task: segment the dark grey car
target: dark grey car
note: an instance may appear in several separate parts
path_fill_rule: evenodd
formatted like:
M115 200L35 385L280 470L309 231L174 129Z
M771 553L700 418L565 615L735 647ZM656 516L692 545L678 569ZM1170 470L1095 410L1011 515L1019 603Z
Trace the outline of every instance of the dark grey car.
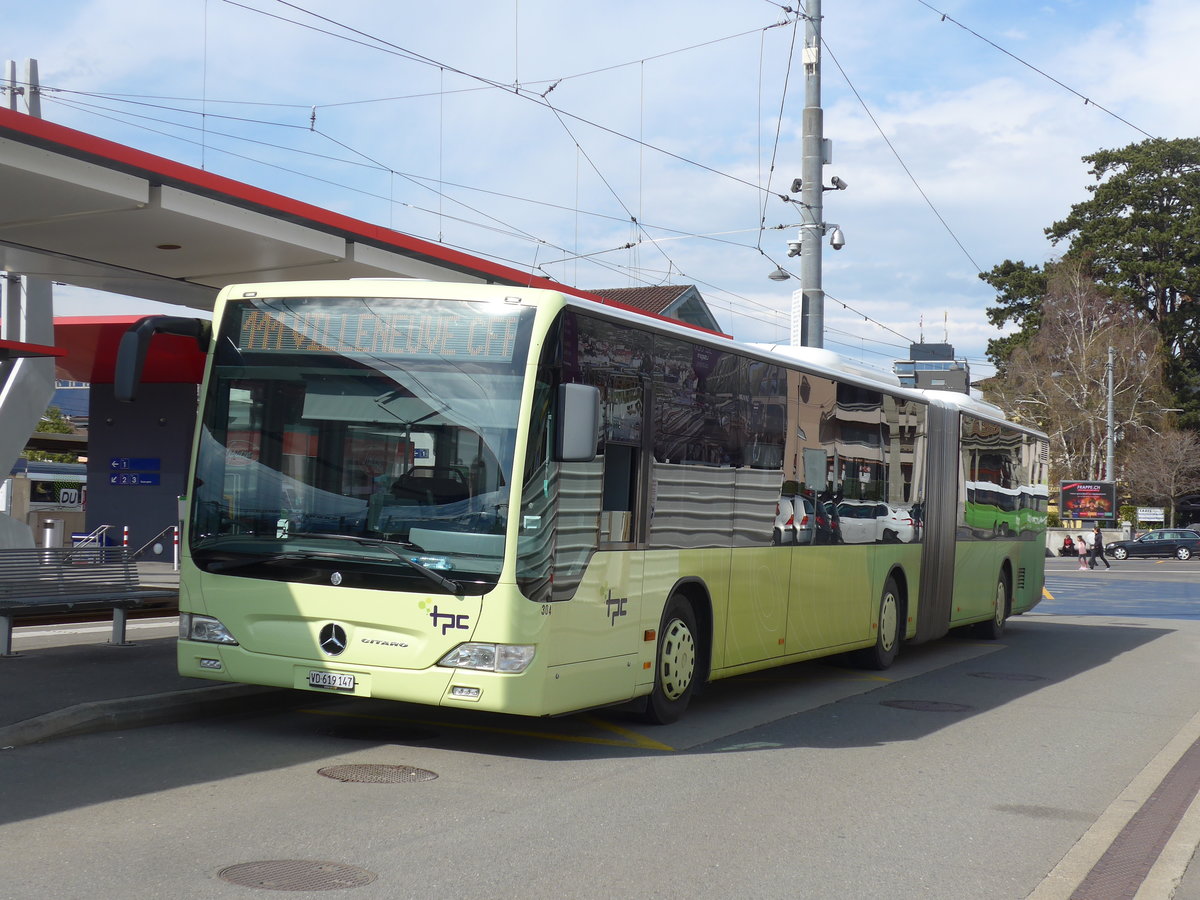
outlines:
M1135 540L1125 541L1115 541L1106 545L1105 550L1106 554L1119 561L1130 557L1174 557L1185 561L1200 552L1200 532L1184 529L1158 529L1148 532Z

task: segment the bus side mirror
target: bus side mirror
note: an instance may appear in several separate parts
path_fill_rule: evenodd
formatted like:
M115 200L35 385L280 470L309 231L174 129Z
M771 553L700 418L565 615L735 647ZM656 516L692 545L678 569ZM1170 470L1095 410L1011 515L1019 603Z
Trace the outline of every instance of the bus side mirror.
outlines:
M122 337L118 349L114 377L114 396L120 402L131 402L135 399L149 345L154 336L159 333L173 334L195 338L201 352L207 352L211 333L211 322L202 319L167 316L149 316L141 319L129 328Z
M594 386L568 383L560 385L558 389L555 444L555 460L561 462L589 462L595 459L600 432L600 390Z

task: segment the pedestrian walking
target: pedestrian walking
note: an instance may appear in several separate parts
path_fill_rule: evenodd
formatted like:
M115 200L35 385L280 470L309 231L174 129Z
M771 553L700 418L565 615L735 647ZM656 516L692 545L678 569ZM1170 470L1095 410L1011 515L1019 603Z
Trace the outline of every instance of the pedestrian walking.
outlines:
M1084 535L1079 535L1075 543L1075 545L1079 561L1078 569L1081 571L1087 570L1088 553L1086 541Z
M1106 570L1112 569L1104 554L1104 542L1102 533L1099 524L1095 524L1092 538L1091 556L1089 567L1095 570L1097 558L1103 562Z

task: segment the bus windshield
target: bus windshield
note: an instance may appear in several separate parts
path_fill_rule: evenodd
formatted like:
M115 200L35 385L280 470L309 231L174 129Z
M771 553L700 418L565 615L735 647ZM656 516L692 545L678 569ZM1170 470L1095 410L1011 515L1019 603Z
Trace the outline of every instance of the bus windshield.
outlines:
M199 439L189 541L194 562L208 571L287 581L349 581L371 588L480 593L496 583L501 566L520 399L533 308L458 300L295 297L240 300L228 303L219 330Z

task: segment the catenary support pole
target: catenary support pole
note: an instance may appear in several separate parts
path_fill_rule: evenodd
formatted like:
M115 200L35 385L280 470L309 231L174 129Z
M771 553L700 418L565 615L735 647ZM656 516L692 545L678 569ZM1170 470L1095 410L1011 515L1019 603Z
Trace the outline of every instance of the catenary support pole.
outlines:
M821 40L821 0L809 0L806 4L806 34L803 55L805 74L805 104L802 121L802 224L800 229L801 247L801 346L823 348L824 316L824 294L822 285L823 189L822 184L824 157L820 70Z
M1105 480L1110 483L1114 481L1115 430L1114 399L1114 348L1110 345L1107 349L1106 379L1107 385L1106 448L1106 457Z

